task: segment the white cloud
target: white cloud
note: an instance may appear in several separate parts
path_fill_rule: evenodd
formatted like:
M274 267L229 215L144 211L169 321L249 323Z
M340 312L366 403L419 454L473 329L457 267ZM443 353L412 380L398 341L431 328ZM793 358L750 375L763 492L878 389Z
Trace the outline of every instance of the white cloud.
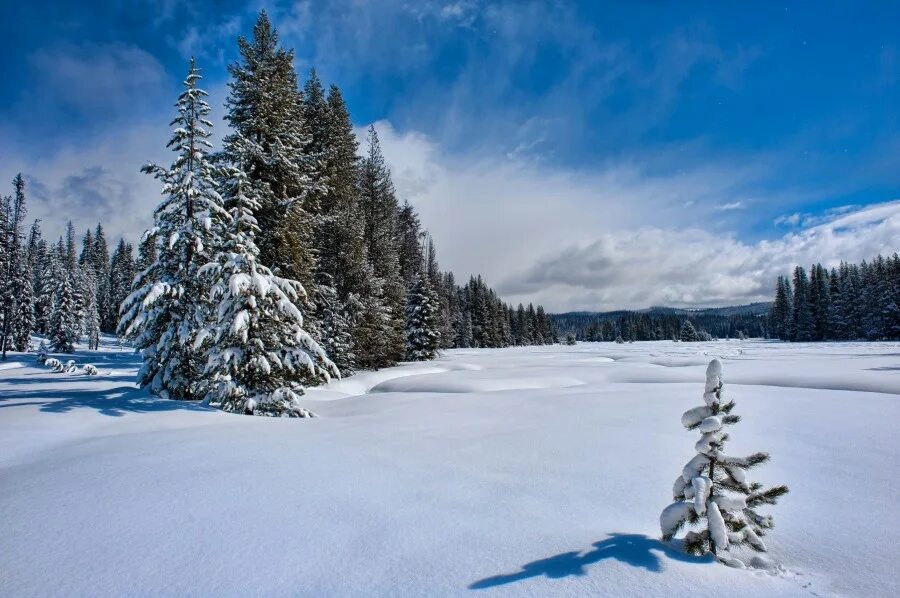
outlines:
M729 232L729 215L745 204L722 199L744 195L767 173L762 165L715 163L667 175L651 174L630 160L607 164L589 172L560 169L532 160L484 156L457 158L445 155L439 146L419 131L400 132L384 120L375 124L400 197L412 200L435 239L442 266L462 276L481 272L508 300L541 302L551 310L637 308L653 305L722 305L769 299L774 279L797 263L864 259L900 246L900 202L829 213L814 225L778 239L748 243Z
M900 200L858 209L778 239L747 243L728 235L715 234L707 230L650 228L602 234L591 243L572 245L542 257L533 265L507 279L500 289L517 296L541 298L557 310L639 308L655 305L702 306L737 304L771 299L775 278L788 273L797 264L808 266L817 261L833 268L841 260L858 261L895 250L900 244Z

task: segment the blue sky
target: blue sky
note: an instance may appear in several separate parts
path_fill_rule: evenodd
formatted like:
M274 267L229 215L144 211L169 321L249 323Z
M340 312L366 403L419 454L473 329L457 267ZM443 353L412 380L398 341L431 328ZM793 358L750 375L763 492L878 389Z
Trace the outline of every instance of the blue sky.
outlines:
M134 237L147 223L159 189L137 172L143 160L165 160L166 125L188 57L196 55L219 117L226 90L226 65L235 59L237 34L247 34L260 7L268 9L286 44L295 48L298 71L315 66L326 81L340 84L357 126L377 123L401 193L416 204L436 238L443 264L463 274L482 271L510 298L545 301L551 309L637 307L664 302L683 305L732 303L766 296L775 273L795 262L861 258L900 247L896 210L880 208L900 195L900 32L900 5L889 3L754 4L696 3L406 1L262 2L128 2L43 2L7 7L0 51L4 91L0 96L0 176L21 169L29 176L33 211L55 235L66 213L82 228L101 218L114 233ZM850 228L833 223L854 213ZM670 259L675 274L658 271Z

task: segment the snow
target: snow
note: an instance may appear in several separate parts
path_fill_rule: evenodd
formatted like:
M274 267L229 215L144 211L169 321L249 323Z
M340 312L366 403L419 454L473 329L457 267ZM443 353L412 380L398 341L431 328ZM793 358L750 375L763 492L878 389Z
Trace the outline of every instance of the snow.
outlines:
M191 404L154 399L133 386L139 359L105 338L100 351L50 356L98 366L99 376L57 374L18 353L8 359L24 366L0 370L0 513L0 596L124 595L484 596L694 596L701 587L704 595L765 596L887 596L900 594L894 563L900 560L900 519L892 517L900 491L898 426L900 419L900 343L785 344L756 341L701 343L583 343L573 346L448 351L436 360L361 374L308 391L300 403L321 417L295 420L230 415ZM715 356L723 361L728 395L737 401L743 420L728 449L738 456L764 446L773 460L753 473L762 483L787 483L792 491L772 508L777 527L764 537L768 556L744 571L687 555L658 540L658 513L671 500L672 476L691 456L696 434L678 424L682 413L696 405L704 385L706 364Z

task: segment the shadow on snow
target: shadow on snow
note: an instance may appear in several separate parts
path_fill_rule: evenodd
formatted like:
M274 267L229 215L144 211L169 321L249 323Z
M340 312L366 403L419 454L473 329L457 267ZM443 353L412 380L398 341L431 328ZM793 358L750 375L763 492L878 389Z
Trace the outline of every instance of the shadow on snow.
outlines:
M684 553L676 543L668 544L644 535L613 533L607 539L593 543L593 549L586 552L576 551L567 552L543 559L533 561L522 566L521 570L513 573L499 575L482 579L471 584L470 589L484 589L542 576L553 579L586 575L586 567L607 559L613 559L635 567L658 573L663 571L663 564L658 552L671 559L691 563L712 563L712 557L696 557Z
M133 385L120 386L99 391L91 389L75 389L59 391L63 398L48 398L49 391L14 391L4 393L0 408L30 405L40 406L41 412L54 413L67 413L77 409L93 409L104 416L119 417L129 413L145 413L181 410L202 411L211 411L197 403L155 398Z

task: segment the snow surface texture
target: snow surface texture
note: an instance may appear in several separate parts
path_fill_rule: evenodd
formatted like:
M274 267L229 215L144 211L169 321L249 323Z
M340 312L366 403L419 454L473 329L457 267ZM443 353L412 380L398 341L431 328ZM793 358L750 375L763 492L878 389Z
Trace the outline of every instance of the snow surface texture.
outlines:
M894 517L900 492L898 425L900 418L900 344L787 344L752 341L683 344L666 342L449 351L437 360L362 374L310 391L302 400L320 419L286 420L233 415L178 402L157 400L134 388L137 357L105 340L101 351L52 357L97 365L99 376L52 372L29 356L11 355L17 366L0 372L0 596L247 595L334 596L888 596L900 594L895 564L900 558L900 518ZM754 474L764 484L787 482L792 491L772 509L777 527L765 538L769 551L753 570L737 570L683 553L658 540L658 513L671 499L672 476L691 456L696 434L680 426L680 415L695 405L707 362L715 355L724 360L730 397L738 402L743 420L730 445L735 455L765 447L774 459Z

